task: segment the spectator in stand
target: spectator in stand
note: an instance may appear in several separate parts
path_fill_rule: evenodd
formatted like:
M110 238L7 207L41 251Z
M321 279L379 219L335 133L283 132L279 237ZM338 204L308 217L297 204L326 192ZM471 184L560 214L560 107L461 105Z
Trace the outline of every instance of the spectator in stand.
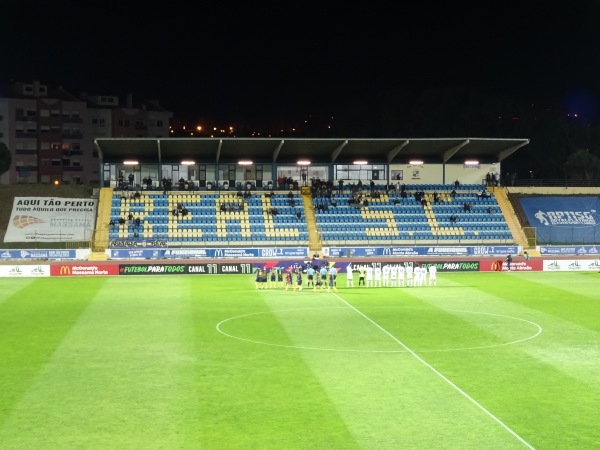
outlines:
M485 187L478 196L482 199L485 199L491 197L491 195L487 190Z

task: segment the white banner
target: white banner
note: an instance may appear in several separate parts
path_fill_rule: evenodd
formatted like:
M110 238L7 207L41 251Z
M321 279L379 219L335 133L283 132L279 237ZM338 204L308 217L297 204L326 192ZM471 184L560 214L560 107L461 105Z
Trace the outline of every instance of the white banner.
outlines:
M49 242L86 241L90 240L96 217L97 199L46 197L15 197L12 212L3 242Z
M50 277L50 265L0 265L0 277Z
M543 271L596 271L600 270L600 259L568 259L570 260L562 259L556 260L543 260Z

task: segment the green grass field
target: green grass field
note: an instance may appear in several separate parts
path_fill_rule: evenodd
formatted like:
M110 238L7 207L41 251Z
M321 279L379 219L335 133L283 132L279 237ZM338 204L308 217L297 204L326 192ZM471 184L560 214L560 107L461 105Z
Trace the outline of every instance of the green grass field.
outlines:
M0 279L0 449L377 449L600 449L600 273L537 273L438 273L438 286L403 288L345 288L345 276L338 277L338 293L270 289L256 290L253 275L108 277Z

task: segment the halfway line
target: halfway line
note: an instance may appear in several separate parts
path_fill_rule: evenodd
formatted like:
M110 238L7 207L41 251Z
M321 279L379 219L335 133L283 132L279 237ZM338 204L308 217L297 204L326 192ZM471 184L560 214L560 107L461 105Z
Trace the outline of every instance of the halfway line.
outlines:
M476 406L512 435L530 449L534 450L536 449L494 415L450 380L422 358L392 334L372 319L350 304L336 293L333 293L340 301L377 327L381 331L387 335L396 342L415 358L463 396Z

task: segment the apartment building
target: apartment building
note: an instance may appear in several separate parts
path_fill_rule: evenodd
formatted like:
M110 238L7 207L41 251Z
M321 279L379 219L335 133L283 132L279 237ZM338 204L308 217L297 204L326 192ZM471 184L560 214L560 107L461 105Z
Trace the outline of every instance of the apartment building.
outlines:
M36 81L30 83L14 82L0 89L0 141L6 145L12 156L11 166L9 171L0 176L0 184L27 183L50 183L56 181L67 183L80 183L100 186L101 173L100 160L94 145L95 138L118 137L168 137L172 113L161 108L158 101L147 101L135 103L131 94L123 99L113 95L73 95L61 87L55 88Z

